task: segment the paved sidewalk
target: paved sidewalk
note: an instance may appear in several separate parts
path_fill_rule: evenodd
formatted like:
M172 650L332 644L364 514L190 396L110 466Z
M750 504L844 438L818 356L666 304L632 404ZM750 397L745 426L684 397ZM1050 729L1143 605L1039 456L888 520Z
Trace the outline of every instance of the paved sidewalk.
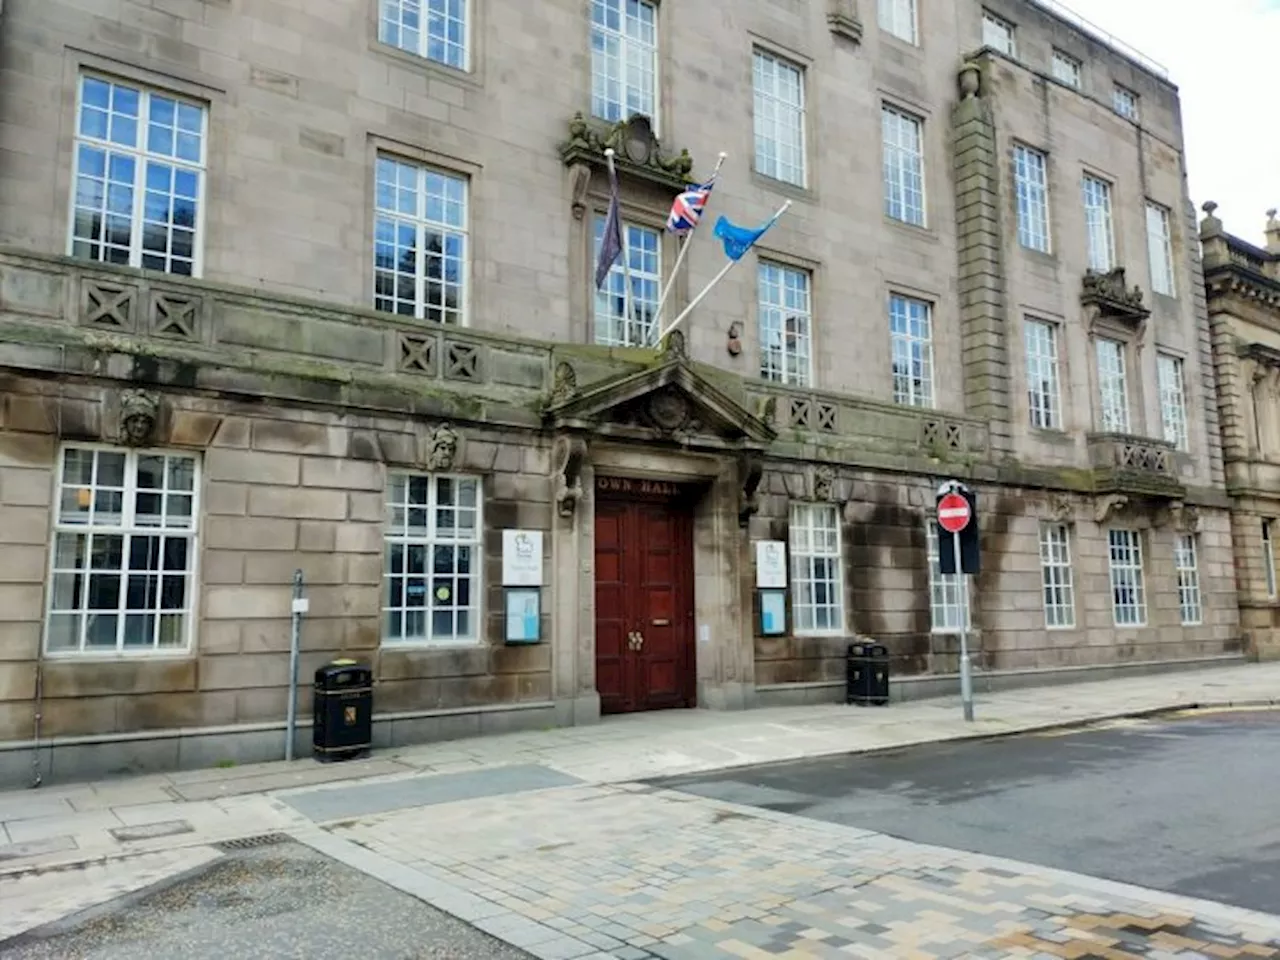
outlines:
M213 843L272 831L297 829L311 822L286 803L288 791L360 780L388 782L419 778L422 773L453 773L535 765L587 783L615 783L801 758L904 747L920 743L1007 734L1192 705L1269 704L1280 701L1280 664L1235 666L1194 674L1178 674L980 695L975 724L964 724L954 698L863 709L835 705L766 709L744 712L676 711L611 719L598 725L461 740L384 752L368 761L323 765L307 760L239 768L192 771L72 786L0 793L0 876L52 866Z

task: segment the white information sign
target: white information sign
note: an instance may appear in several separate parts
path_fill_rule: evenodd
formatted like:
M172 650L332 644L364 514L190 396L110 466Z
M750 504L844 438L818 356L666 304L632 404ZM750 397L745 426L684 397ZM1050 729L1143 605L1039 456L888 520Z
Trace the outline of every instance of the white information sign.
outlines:
M502 574L502 586L541 586L543 581L543 531L507 529L503 531Z
M755 541L756 563L756 586L760 589L782 589L787 587L786 545L784 541L769 541Z

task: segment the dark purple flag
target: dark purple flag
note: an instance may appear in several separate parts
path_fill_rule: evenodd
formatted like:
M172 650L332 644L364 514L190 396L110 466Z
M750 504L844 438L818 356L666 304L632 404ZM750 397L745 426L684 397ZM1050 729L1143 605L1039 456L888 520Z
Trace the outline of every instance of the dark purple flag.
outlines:
M620 219L618 182L615 169L610 165L610 174L611 194L596 270L596 285L598 290L602 287L611 269L623 253L623 242Z

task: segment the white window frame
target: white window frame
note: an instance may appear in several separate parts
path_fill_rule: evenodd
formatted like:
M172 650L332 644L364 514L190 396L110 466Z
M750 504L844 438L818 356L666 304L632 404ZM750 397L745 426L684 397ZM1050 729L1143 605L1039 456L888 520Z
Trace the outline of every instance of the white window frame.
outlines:
M1054 78L1069 87L1078 90L1082 87L1083 64L1081 60L1055 47L1052 54L1052 74Z
M1157 375L1164 440L1171 443L1180 451L1187 451L1189 447L1189 433L1186 400L1184 362L1182 358L1163 353L1157 353Z
M1052 246L1051 238L1048 172L1048 155L1042 151L1019 143L1014 146L1014 171L1018 237L1020 245L1025 248L1050 254Z
M1131 431L1129 406L1126 345L1123 341L1099 336L1095 342L1095 360L1098 382L1099 416L1099 428L1101 432L1127 434Z
M924 119L887 104L882 104L882 153L884 204L885 214L891 219L919 227L927 227L927 201L924 144Z
M485 642L484 619L485 560L484 549L484 485L480 476L463 474L392 471L388 476L385 497L387 514L384 529L384 549L381 585L381 643L388 648L476 646ZM455 554L452 572L436 573L434 569L436 548L467 548L471 550L470 572L465 575L469 581L470 601L465 607L443 602L457 597L440 598L437 591L449 580L454 591L463 576ZM457 514L473 509L460 504L456 484L475 484L474 524L470 535L442 535L439 525L442 513L451 512L455 515L455 531ZM423 548L423 606L410 606L407 601L410 574L405 566L410 548ZM468 633L437 636L434 621L436 612L450 611L456 629L460 611L469 615ZM405 635L405 623L409 612L422 610L423 632ZM455 483L455 504L439 504L441 481ZM410 513L414 509L425 510L426 525L422 534L414 533ZM412 483L423 480L427 483L426 504L412 500ZM391 555L396 546L403 547L402 573L393 573ZM400 604L390 603L392 584L401 580ZM396 613L402 616L399 636L393 633L389 624ZM395 495L398 483L403 483L404 497L397 499ZM404 511L404 523L396 523L397 510ZM432 606L434 601L440 601L441 607Z
M760 258L757 265L757 291L760 356L760 374L763 380L795 386L810 386L812 381L812 276L811 271Z
M881 29L900 40L913 45L918 45L918 13L916 0L879 0L878 9L878 18Z
M1112 197L1112 183L1101 178L1087 173L1082 177L1082 199L1085 211L1088 259L1089 270L1099 273L1106 273L1113 269L1116 263L1116 251L1114 233Z
M1203 607L1198 564L1198 548L1196 535L1179 533L1175 537L1175 561L1181 621L1183 626L1200 626L1203 622Z
M834 504L795 502L790 505L789 546L791 558L793 634L797 636L836 636L845 635L844 590L841 523L839 510ZM820 585L825 591L828 599L820 601L817 589ZM821 565L827 569L820 576L816 567ZM826 620L826 625L818 626L819 619Z
M1039 546L1042 575L1042 597L1044 608L1046 629L1053 630L1074 629L1076 625L1073 570L1072 566L1070 528L1064 523L1041 522Z
M379 0L378 29L379 42L449 68L465 72L471 69L471 0ZM418 27L406 26L406 20L417 17ZM443 30L444 36L432 31L433 26ZM416 33L416 40L405 36L406 32ZM459 35L457 39L448 36L451 32ZM450 30L457 23L457 30Z
M1016 25L984 8L982 12L982 33L983 45L996 50L1012 58L1017 58Z
M932 303L913 297L895 293L890 295L889 309L893 400L900 405L928 408L935 406L934 375L934 360L932 338ZM918 307L923 309L921 318Z
M930 596L931 632L935 634L957 634L971 629L971 609L968 578L960 573L945 575L941 572L940 553L940 542L934 518L930 515L926 520L926 541Z
M1059 351L1059 324L1027 316L1024 321L1029 418L1032 427L1047 430L1062 430L1063 424L1060 384Z
M379 311L415 319L465 327L469 325L471 254L470 232L471 182L466 175L413 161L392 154L378 153L375 163L373 270L373 305ZM439 296L428 303L429 286L427 238L439 236L441 245ZM401 268L401 261L407 249L413 250L412 300L407 296L402 281L411 276ZM450 307L447 297L448 288L457 289L456 303ZM379 263L385 253L393 254L390 268ZM455 264L456 280L448 280L449 263ZM404 246L412 233L412 248ZM446 256L443 252L450 245L454 251ZM405 209L410 198L414 209ZM432 215L433 206L440 215Z
M806 71L803 66L757 46L753 52L753 85L754 167L757 172L772 179L802 187L807 185ZM784 146L794 152L794 160L786 161L782 156ZM795 79L787 91L782 90L783 76ZM783 142L788 137L795 141L791 145ZM789 100L784 93L795 94Z
M1277 595L1277 577L1272 532L1274 521L1270 519L1262 519L1261 524L1261 535L1265 582L1268 597L1274 599Z
M1143 560L1143 547L1141 533L1137 529L1109 528L1108 532L1109 566L1112 596L1113 620L1116 627L1145 627L1147 618Z
M197 278L203 275L209 126L209 105L177 94L92 71L81 71L77 78L75 132L66 244L67 255L94 262L107 262ZM86 85L92 82L109 86L106 138L85 132L85 117L104 112L86 103ZM192 232L190 258L174 254L173 241L177 220L174 209L178 197L195 202L190 227L183 223L180 228ZM132 122L135 134L131 145L110 139L117 121L127 130L129 118L114 107L117 90L137 95L138 111ZM119 210L127 209L129 242L107 244L108 213L113 198L119 198ZM98 238L77 235L77 210L99 211ZM165 252L145 250L147 223L165 228ZM174 151L169 154L150 148L153 126L163 136L166 129L174 135ZM177 156L180 137L199 136L198 160ZM151 169L168 171L169 188L163 194L148 188ZM166 219L158 220L148 212L148 194L166 197ZM199 110L200 128L198 132L179 126L178 111ZM154 120L157 103L171 103L175 112L173 127ZM127 182L111 177L117 163L133 163L132 177ZM93 154L103 154L103 174L100 179L87 167ZM177 193L179 176L195 179L194 188L181 195ZM91 198L94 184L101 186L101 199L92 205L81 201ZM123 257L107 258L108 249L125 252ZM173 269L175 264L190 264L190 273ZM113 218L125 219L119 212ZM89 252L96 244L97 254Z
M1120 84L1115 84L1113 90L1113 109L1116 114L1135 123L1139 120L1140 98L1137 93Z
M1169 209L1163 206L1148 200L1146 204L1146 228L1148 255L1153 292L1172 297L1176 296L1176 282L1172 251L1171 221Z
M199 581L201 460L194 452L165 449L127 449L104 444L66 443L59 449L53 531L49 559L49 587L46 593L43 646L48 658L174 657L190 652L197 618ZM92 609L88 606L94 577L114 575L119 577L116 609ZM93 541L99 537L122 537L120 566L93 568ZM124 646L129 614L155 616L150 645ZM138 538L162 538L156 567L131 567L132 545ZM116 617L115 646L85 646L89 628L100 615ZM69 452L93 454L90 485L67 483L66 467ZM154 457L165 458L163 488L138 487L139 461ZM55 618L74 616L78 619L76 648L51 648ZM59 541L69 536L86 536L83 567L60 564ZM154 579L155 598L151 607L128 607L129 582L139 578ZM124 457L122 486L100 484L98 473L102 454ZM139 525L137 507L139 494L161 496L158 523ZM166 569L164 540L186 540L185 570ZM185 582L183 606L163 608L164 581L180 578ZM170 486L169 459L189 463L191 471L190 490ZM160 645L162 616L181 616L181 643ZM106 511L116 522L97 523L98 503L102 495L120 497L120 512ZM169 523L169 501L178 498L189 499L188 524ZM80 595L75 607L57 606L60 587L64 577L72 577L72 592ZM89 509L83 524L63 509L73 496L77 504L84 504L86 492Z
M593 342L599 345L648 348L656 335L655 323L663 279L662 266L662 232L656 228L623 220L620 225L623 241L622 254L611 268L603 285L598 289L594 287L594 265L598 259L607 217L605 213L596 213L593 222ZM631 285L630 297L626 298L627 272L624 268L624 258L629 269Z
M637 113L648 117L655 132L659 131L660 111L658 5L650 0L591 0L591 74L592 80L591 115L610 122L624 121ZM611 17L616 18L620 29L612 28L606 21ZM631 7L643 13L639 18L628 16ZM605 53L611 45L615 53Z

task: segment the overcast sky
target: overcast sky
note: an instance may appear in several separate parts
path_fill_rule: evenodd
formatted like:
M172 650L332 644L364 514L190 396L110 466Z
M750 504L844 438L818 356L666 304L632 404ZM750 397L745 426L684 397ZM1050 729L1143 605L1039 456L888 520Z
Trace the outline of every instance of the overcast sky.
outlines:
M1181 91L1191 196L1197 208L1207 200L1216 201L1227 231L1261 246L1267 209L1280 206L1280 0L1063 0L1066 6L1166 67Z

